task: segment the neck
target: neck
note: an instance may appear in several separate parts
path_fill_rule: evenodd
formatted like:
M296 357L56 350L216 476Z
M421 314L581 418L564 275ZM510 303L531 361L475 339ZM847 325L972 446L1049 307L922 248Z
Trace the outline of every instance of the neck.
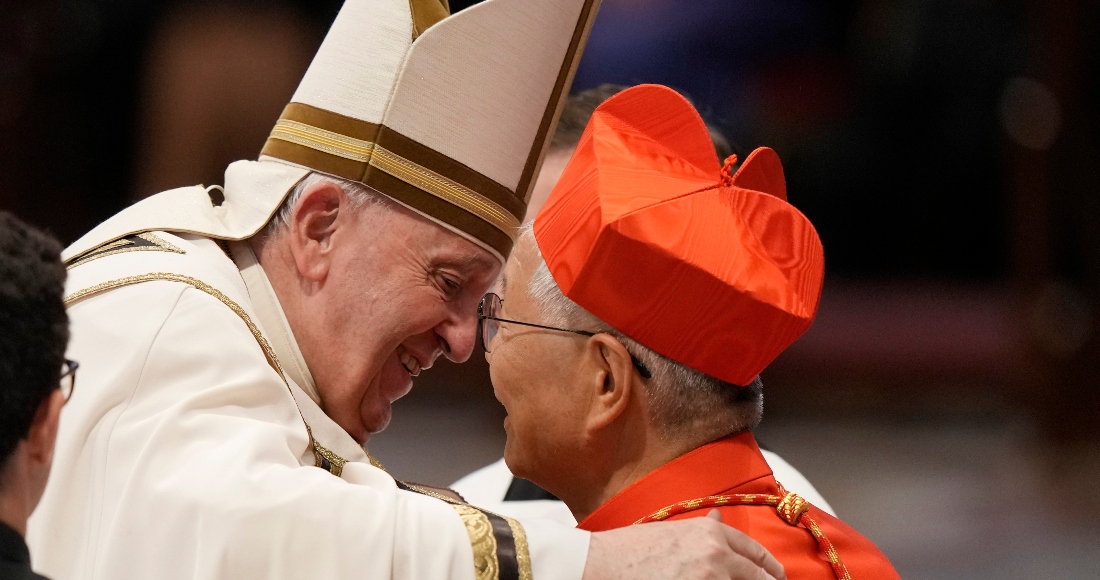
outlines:
M637 481L658 468L697 447L678 439L661 437L648 421L641 420L635 425L627 425L613 433L599 434L596 439L603 439L590 447L605 451L587 459L584 464L589 475L584 484L558 495L569 508L579 523L600 506Z
M12 528L21 534L25 536L27 520L33 508L26 483L26 478L21 470L17 469L15 457L10 457L0 472L0 521Z

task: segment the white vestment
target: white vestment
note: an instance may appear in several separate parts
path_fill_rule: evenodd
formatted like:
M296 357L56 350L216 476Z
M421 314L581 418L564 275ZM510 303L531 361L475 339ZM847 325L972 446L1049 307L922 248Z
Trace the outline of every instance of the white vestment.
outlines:
M210 204L202 187L165 191L120 213L65 251L72 267L67 285L72 336L67 356L81 363L75 394L63 410L51 478L27 531L35 569L54 579L371 578L498 578L497 531L481 512L403 489L315 403L312 381L272 293L265 297L263 273L236 254L237 265L211 238L239 239L252 235L268 216L229 214ZM584 570L589 534L547 521L510 523L522 578L579 578ZM226 199L233 197L232 211L247 213L249 192L272 185L251 179L250 165L235 164L227 174ZM285 178L291 185L305 172L294 169Z

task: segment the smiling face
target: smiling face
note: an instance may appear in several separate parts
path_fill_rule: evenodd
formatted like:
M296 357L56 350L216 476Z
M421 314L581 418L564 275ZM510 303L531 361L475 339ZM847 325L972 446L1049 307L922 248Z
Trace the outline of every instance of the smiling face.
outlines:
M476 338L476 313L478 301L499 273L499 262L487 250L393 203L386 208L370 203L361 208L350 207L344 191L330 182L320 182L304 191L287 232L262 253L261 261L271 279L317 386L323 410L355 439L364 443L370 434L383 430L391 419L391 403L409 392L414 377L442 356L459 363L470 357Z
M571 479L565 471L574 471L575 461L585 444L585 423L589 412L591 394L582 378L587 341L584 337L569 333L528 327L504 322L501 326L487 354L495 394L508 413L504 424L507 435L505 458L510 469L518 476L536 481L554 493L561 493L555 484ZM505 270L501 291L502 303L500 318L543 324L539 309L528 293L528 284L538 264L532 237L520 237Z

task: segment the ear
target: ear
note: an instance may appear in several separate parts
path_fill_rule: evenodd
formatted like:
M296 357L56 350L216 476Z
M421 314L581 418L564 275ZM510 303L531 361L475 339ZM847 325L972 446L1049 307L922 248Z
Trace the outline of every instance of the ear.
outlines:
M34 464L40 466L49 466L52 461L59 421L59 416L65 401L59 389L55 389L39 406L35 414L25 441L28 459Z
M299 199L294 209L288 233L290 250L297 268L301 276L313 282L323 281L327 275L331 264L333 242L339 228L350 215L350 205L346 194L341 187L331 181L321 180L307 187Z
M634 373L631 356L619 340L609 334L599 333L587 340L583 363L586 373L591 403L586 426L590 433L600 430L612 424L626 412L638 386L637 379Z

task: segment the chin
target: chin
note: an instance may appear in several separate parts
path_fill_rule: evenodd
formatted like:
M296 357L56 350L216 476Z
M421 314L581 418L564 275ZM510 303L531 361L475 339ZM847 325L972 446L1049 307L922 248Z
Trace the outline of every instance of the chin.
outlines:
M375 418L366 424L366 431L363 439L364 443L370 436L381 432L389 425L391 418L391 414L387 414L383 417Z
M522 459L522 454L517 451L512 435L510 433L505 446L504 455L505 463L514 476L524 479L531 479L531 473L525 462Z

